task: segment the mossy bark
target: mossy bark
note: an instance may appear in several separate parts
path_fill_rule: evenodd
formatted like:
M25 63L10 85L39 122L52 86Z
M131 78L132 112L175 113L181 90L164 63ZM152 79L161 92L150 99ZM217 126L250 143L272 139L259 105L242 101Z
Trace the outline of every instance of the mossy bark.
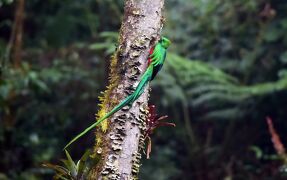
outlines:
M98 117L110 110L123 99L133 92L147 66L147 61L149 50L156 42L159 38L163 22L163 18L162 13L164 2L163 0L126 0L124 16L120 32L119 44L111 62L110 77L109 85L101 98L101 109L98 114ZM122 179L127 180L132 179L136 179L139 171L142 148L144 144L143 134L146 128L145 121L147 114L147 109L149 93L148 91L149 87L146 87L145 91L137 101L130 107L125 107L121 110L113 115L101 129L99 128L96 133L96 143L94 149L93 157L100 160L92 170L90 175L90 179Z

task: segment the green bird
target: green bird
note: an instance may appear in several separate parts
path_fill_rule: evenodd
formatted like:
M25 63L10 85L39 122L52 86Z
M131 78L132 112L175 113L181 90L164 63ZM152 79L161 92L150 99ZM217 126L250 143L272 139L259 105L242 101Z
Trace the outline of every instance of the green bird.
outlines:
M165 37L161 37L161 38L157 44L152 48L151 49L149 53L148 63L148 67L144 74L142 76L139 83L136 88L134 92L123 100L109 112L93 124L91 125L71 140L64 148L65 149L73 143L92 129L99 125L102 122L117 112L122 108L127 105L131 106L133 102L137 100L144 91L145 87L149 82L153 80L162 67L166 58L167 49L171 43L171 41Z

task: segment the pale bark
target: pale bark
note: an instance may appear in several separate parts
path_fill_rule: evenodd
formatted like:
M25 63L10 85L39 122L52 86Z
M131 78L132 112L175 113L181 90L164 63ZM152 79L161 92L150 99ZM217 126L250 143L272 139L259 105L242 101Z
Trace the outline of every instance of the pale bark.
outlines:
M108 104L102 104L110 109L116 104L112 102L116 99L119 102L131 93L138 83L147 66L147 61L149 50L159 38L163 20L162 12L164 3L163 0L126 0L124 16L120 32L119 44L114 58L116 65L111 70L110 78L115 78L111 76L118 76L118 80L116 86L112 88L108 95L111 100ZM102 145L95 145L94 156L100 156L100 162L93 169L89 179L109 179L122 180L137 179L140 163L142 148L144 144L143 139L143 134L146 128L145 121L147 113L147 109L149 93L148 91L149 87L146 87L145 91L137 101L133 103L132 108L126 107L113 115L109 120L109 124L107 132L98 131L96 135L102 137Z

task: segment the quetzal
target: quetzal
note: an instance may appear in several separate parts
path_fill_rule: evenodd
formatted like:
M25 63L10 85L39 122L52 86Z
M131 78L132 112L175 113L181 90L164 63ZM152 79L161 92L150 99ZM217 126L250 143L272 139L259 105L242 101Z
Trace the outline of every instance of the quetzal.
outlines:
M147 69L141 78L139 83L136 88L134 92L123 100L109 112L101 118L96 121L98 122L96 122L87 128L70 141L65 147L64 149L65 149L74 142L89 131L111 116L122 108L127 105L131 106L134 101L138 99L140 95L144 92L145 87L148 83L148 82L152 81L157 74L161 69L163 65L166 58L167 49L171 43L170 40L164 37L161 37L161 38L157 44L150 50L148 61L148 67Z

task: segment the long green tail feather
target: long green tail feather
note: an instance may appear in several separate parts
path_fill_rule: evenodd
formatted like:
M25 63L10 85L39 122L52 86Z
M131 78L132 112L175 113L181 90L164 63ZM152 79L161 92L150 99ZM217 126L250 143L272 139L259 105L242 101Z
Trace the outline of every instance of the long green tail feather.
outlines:
M133 97L133 95L131 95L129 96L114 108L111 111L101 118L96 122L91 125L75 137L63 148L65 149L69 146L74 142L91 130L97 126L102 122L108 118L113 114L118 111L123 107L129 104L131 100Z
M152 74L152 68L148 68L148 69L144 74L142 77L142 78L135 91L130 95L126 98L109 112L104 116L98 120L98 121L91 125L82 132L72 139L64 148L65 149L71 145L74 142L91 130L97 126L102 122L118 111L122 108L127 105L129 105L132 103L142 94L145 87L150 80L150 78Z
M140 82L137 86L135 91L130 95L127 97L120 103L104 116L101 118L96 122L87 128L70 141L64 148L65 149L73 143L92 129L99 125L101 122L105 120L118 111L123 107L127 105L131 105L134 101L138 99L139 97L144 91L145 86L147 85L149 81L151 81L161 68L164 62L166 55L166 50L170 44L171 43L167 38L163 37L162 37L158 44L155 47L154 51L149 57L152 61L143 75Z

